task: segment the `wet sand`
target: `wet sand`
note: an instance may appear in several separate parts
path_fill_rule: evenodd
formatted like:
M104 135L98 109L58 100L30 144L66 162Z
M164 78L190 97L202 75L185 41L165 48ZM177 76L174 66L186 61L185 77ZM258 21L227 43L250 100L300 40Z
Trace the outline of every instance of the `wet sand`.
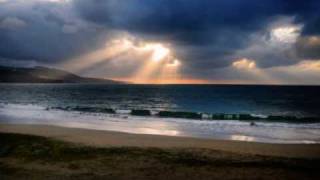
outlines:
M132 134L116 132L82 129L43 125L32 125L10 124L0 124L0 132L7 133L14 133L41 136L74 143L98 147L140 147L144 148L148 147L163 148L189 148L206 149L223 151L242 154L260 155L280 157L301 158L320 158L320 144L275 144L251 142L235 141L224 140L206 139L183 137L166 136L152 135Z

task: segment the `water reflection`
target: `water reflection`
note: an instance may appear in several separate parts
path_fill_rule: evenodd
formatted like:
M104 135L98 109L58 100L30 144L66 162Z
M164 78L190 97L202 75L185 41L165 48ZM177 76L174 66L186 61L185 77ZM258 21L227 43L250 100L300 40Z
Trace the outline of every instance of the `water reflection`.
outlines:
M138 128L136 133L141 134L147 134L160 135L175 136L179 136L180 134L180 132L176 130L171 130L161 129L145 128L140 128L139 130Z
M140 128L138 128L134 130L135 132L133 133L144 134L148 134L161 135L174 136L178 136L182 134L179 130L176 124L168 121L164 121L150 120L149 118L149 121L139 121L141 122L139 125Z
M128 133L141 134L163 135L170 136L182 136L183 134L179 129L175 123L168 122L164 121L158 121L149 119L148 121L142 118L132 118L123 119L116 117L109 117L105 120L95 120L91 119L90 121L87 119L83 119L79 118L75 120L61 121L57 121L51 120L48 124L78 128L92 129L99 130L115 131ZM44 122L43 120L40 121Z
M231 140L242 141L249 141L250 142L255 141L257 140L253 137L242 135L231 135Z

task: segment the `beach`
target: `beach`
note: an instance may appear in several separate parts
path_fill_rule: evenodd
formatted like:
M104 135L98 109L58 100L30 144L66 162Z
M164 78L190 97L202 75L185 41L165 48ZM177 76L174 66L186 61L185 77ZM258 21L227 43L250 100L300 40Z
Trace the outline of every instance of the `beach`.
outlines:
M317 165L320 161L320 144L278 144L208 139L153 135L132 134L108 131L104 131L43 125L0 124L1 146L0 175L8 179L41 179L45 178L58 179L103 179L108 178L117 179L209 179L221 178L228 179L315 179L320 178L319 169Z
M134 0L128 1L98 0L0 0L0 180L164 180L257 179L262 180L311 179L320 180L320 0L295 1L285 0L278 1L202 0L187 1L177 0Z
M247 142L197 138L183 137L167 136L155 135L135 134L107 131L92 130L75 128L68 128L55 126L41 125L26 125L0 124L0 132L24 134L41 136L74 143L79 143L85 145L103 147L146 147L169 148L201 148L226 151L237 153L245 153L257 155L261 155L285 157L319 158L320 158L320 144L279 144L263 143Z

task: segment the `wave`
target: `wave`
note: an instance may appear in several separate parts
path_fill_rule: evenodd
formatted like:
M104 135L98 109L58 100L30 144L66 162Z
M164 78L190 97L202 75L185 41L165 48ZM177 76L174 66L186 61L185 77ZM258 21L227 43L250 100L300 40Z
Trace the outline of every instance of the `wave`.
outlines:
M12 104L0 103L0 110L9 107L17 109L24 109L43 110L48 111L57 110L71 112L75 112L97 114L105 114L118 115L137 116L149 117L162 118L173 118L189 120L193 120L224 121L239 121L252 122L275 123L277 122L282 123L294 123L298 124L307 123L320 123L320 117L307 117L285 116L272 115L250 114L243 114L217 113L194 112L184 111L159 111L144 109L118 109L106 107L86 106L51 106L49 107L31 104Z
M83 112L90 113L95 113L118 114L126 114L136 116L150 116L164 118L176 118L196 120L215 120L219 121L224 120L229 120L250 121L274 122L298 123L320 123L320 117L308 117L286 116L272 115L250 114L243 114L211 113L199 112L177 111L157 111L145 109L117 109L100 107L84 106L67 106L65 107L49 107L45 109L47 110L54 109L58 110Z
M0 104L0 122L20 124L37 124L54 125L67 127L114 131L130 133L167 135L174 136L179 136L211 138L239 140L278 143L306 143L310 142L319 143L320 123L291 123L266 121L256 122L257 126L251 126L247 121L237 120L214 120L209 118L209 114L196 120L181 117L191 117L193 114L181 112L153 111L135 109L131 110L114 109L110 112L110 108L79 106L53 107L49 107L32 104ZM204 114L195 112L193 113Z

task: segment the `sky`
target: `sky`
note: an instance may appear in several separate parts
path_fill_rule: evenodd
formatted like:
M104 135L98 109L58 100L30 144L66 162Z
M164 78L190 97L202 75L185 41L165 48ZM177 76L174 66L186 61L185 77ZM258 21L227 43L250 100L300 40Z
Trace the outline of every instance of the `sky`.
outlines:
M26 67L45 66L63 69L80 75L142 83L170 84L174 83L193 84L209 83L216 84L303 84L320 85L320 0L314 0L166 0L0 0L0 65Z

